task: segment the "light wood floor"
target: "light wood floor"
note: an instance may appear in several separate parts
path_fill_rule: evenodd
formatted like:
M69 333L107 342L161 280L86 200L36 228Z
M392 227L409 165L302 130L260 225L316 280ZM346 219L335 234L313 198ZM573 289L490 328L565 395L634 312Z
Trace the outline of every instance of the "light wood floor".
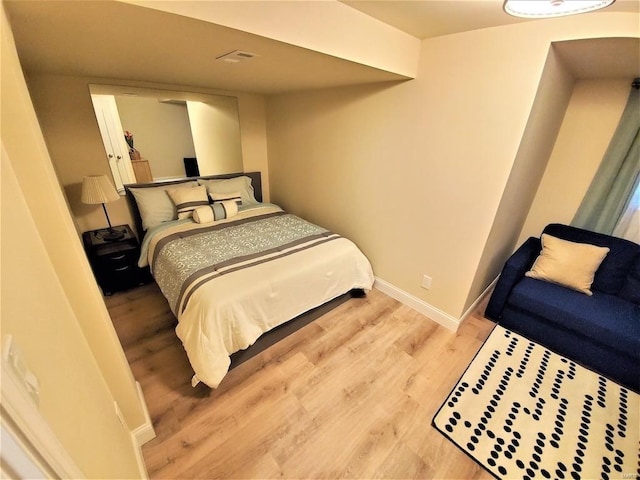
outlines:
M158 437L142 448L150 478L305 478L310 479L359 478L443 478L486 479L493 478L431 426L433 416L494 326L479 313L468 319L455 334L376 290L363 299L352 299L230 372L217 390L189 386L192 373L182 346L174 332L176 322L158 288L152 284L105 299L135 377L142 387Z

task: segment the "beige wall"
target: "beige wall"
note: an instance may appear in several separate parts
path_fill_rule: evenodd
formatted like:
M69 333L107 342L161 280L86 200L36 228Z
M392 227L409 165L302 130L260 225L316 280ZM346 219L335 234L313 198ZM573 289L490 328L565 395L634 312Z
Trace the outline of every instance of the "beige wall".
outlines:
M574 82L573 76L559 58L554 48L550 48L540 79L534 102L513 165L482 254L465 305L465 310L480 296L485 288L497 277L503 266L504 260L513 250L539 183L552 150L570 98Z
M554 147L525 224L522 229L518 244L530 236L539 236L544 226L553 222L570 224L598 168L619 121L629 96L631 79L586 79L577 81Z
M185 171L183 157L196 157L186 104L162 103L155 98L133 96L115 95L119 115L123 130L132 132L134 139L134 146L140 153L142 158L148 160L154 180L158 180L185 177Z
M113 401L117 400L130 430L139 426L146 420L134 380L89 267L51 162L28 93L3 5L2 9L1 94L1 136L4 150L2 166L2 333L13 335L24 352L26 362L41 382L41 412L80 468L91 478L138 478L135 452L130 433L121 426L115 414Z
M63 187L79 231L85 231L105 227L107 222L101 207L81 204L80 199L82 177L86 175L103 174L111 175L90 99L89 84L125 85L177 91L188 91L196 93L211 94L224 93L218 91L188 87L160 85L109 79L52 75L33 75L28 78L29 91L55 168ZM266 144L266 128L264 112L264 97L257 95L230 92L238 97L243 164L245 171L262 171L265 198L269 199ZM113 225L133 224L126 200L122 199L106 205Z
M92 105L88 85L93 82L87 79L63 76L38 76L28 78L28 87L53 164L80 232L105 227L106 223L105 215L100 206L85 205L80 202L82 179L86 175L111 174ZM130 223L130 214L124 197L121 201L109 203L107 207L112 224L117 225Z
M352 238L371 259L376 276L458 319L467 307L472 286L478 290L487 286L473 284L528 122L552 41L605 36L639 36L636 14L592 14L537 22L531 22L423 40L418 78L401 84L345 88L275 96L268 99L269 170L273 201ZM419 288L423 273L434 278L430 291ZM517 216L525 215L529 205L522 206ZM487 268L505 259L487 261Z
M140 478L131 435L116 417L113 398L62 288L8 159L2 157L2 210L2 335L11 334L15 343L22 351L26 363L40 381L40 396L39 410L65 449L87 478ZM32 419L17 419L19 425Z
M240 139L237 99L231 97L220 96L208 102L186 102L198 161L200 175L211 175L236 172L242 169L237 167L242 164L242 154L240 142L233 139Z
M263 197L265 201L269 201L270 197L270 186L268 166L268 156L266 122L266 98L261 95L244 93L238 96L238 103L240 115L241 146L242 150L243 165L246 172L259 171L262 173L262 181Z

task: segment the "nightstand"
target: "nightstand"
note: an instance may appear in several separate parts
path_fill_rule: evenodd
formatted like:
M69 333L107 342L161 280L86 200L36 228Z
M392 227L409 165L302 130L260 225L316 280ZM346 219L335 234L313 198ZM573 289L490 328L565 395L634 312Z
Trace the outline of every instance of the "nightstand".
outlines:
M140 251L138 242L129 225L121 225L113 228L115 230L123 232L124 236L116 240L110 241L103 238L109 229L102 229L84 232L82 236L85 249L97 281L103 292L107 296L117 291L124 290L146 283L148 276L146 271L137 267Z

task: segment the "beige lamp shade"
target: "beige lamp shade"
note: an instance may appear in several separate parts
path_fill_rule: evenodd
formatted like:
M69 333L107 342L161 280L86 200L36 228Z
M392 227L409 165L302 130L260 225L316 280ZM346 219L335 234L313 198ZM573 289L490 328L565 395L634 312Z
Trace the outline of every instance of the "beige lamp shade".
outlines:
M102 204L119 200L120 197L115 188L106 175L95 175L91 176L85 176L83 179L81 202L85 204Z

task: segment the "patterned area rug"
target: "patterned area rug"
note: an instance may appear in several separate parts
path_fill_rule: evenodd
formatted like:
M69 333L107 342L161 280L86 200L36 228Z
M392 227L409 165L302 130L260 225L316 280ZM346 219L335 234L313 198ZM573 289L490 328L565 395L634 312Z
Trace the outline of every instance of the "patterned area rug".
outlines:
M498 325L491 334L434 418L433 423L435 427L481 465L498 478L608 479L613 478L636 479L640 473L640 395L623 387Z

